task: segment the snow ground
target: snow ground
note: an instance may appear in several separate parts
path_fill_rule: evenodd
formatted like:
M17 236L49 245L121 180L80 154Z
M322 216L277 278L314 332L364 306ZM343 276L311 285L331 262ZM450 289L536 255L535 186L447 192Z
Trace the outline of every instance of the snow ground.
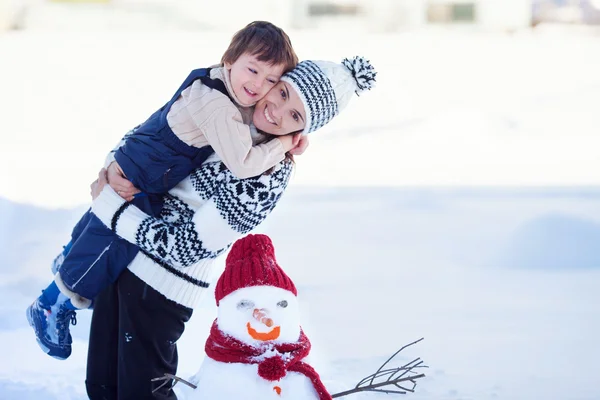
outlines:
M598 400L596 362L600 357L600 296L596 290L600 281L600 197L598 115L600 96L600 42L595 35L549 30L503 34L437 30L380 35L352 31L289 31L300 58L336 59L365 53L380 72L378 89L353 102L343 116L312 138L310 150L300 158L290 190L262 230L274 239L280 263L294 279L300 292L304 328L314 344L315 364L332 390L343 390L375 370L397 347L424 336L426 340L407 351L406 360L421 356L431 367L411 398L451 400ZM201 32L173 27L155 32L147 19L119 12L109 16L99 8L66 8L45 4L28 15L29 30L0 35L0 105L3 127L0 137L0 307L0 343L5 344L0 363L0 399L82 399L89 315L80 312L72 358L61 363L39 352L23 312L50 277L49 262L65 241L73 224L89 203L89 183L94 179L106 153L127 129L138 123L168 98L190 69L217 61L232 32ZM211 297L206 297L181 340L180 376L193 375L201 362L203 343L215 313ZM157 46L178 55L176 60L155 55ZM384 395L357 395L353 398L378 398Z
M600 397L596 382L596 362L600 354L597 339L600 329L599 293L600 268L598 244L587 239L600 236L599 189L468 189L322 188L292 187L262 230L274 239L279 262L296 282L299 292L304 328L313 343L313 361L331 390L342 391L373 371L400 346L424 336L425 340L407 351L402 360L422 357L430 367L412 399L507 399L594 400ZM7 344L0 367L1 399L71 399L85 399L83 384L89 315L81 312L78 325L72 328L76 339L72 357L66 362L53 361L39 351L23 315L25 309L50 277L48 262L67 237L69 227L82 210L73 211L69 218L57 211L39 210L35 220L10 219L3 232L19 228L30 232L21 234L20 244L4 238L2 254L15 255L11 264L3 263L0 317L0 340ZM204 341L215 314L213 298L208 296L197 310L180 343L180 373L182 377L194 375L202 359ZM358 398L377 398L382 395L354 395ZM14 213L26 206L11 204Z

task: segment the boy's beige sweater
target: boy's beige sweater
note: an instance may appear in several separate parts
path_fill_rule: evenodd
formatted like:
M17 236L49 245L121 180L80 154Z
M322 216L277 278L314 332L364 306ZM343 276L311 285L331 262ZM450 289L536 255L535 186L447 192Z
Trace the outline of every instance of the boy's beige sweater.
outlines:
M167 122L174 133L188 145L199 147L210 145L228 169L236 176L241 179L259 175L280 162L285 158L283 146L280 140L273 140L257 145L253 145L250 125L252 121L253 107L243 107L232 89L229 77L229 71L222 67L211 68L210 78L222 80L234 102L217 90L212 89L206 86L199 80L183 91L179 99L175 101L167 115Z

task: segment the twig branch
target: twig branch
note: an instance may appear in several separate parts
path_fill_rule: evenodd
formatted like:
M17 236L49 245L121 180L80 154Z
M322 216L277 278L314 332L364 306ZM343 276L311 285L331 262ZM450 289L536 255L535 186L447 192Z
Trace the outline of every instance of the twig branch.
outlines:
M165 381L151 392L154 393L166 385L171 381L174 380L175 382L171 385L170 389L171 389L179 382L181 382L194 389L198 388L197 387L197 386L177 376L167 373L165 373L164 376L151 379L152 382L160 381L164 380Z
M416 371L421 368L428 368L419 357L399 367L383 369L390 362L401 352L405 349L423 340L424 337L402 347L397 351L380 366L376 372L360 380L354 388L349 390L333 394L331 398L336 398L359 392L378 392L390 394L405 394L409 392L414 392L417 383L416 380L425 377L425 375ZM411 382L412 387L404 387L399 383L406 383ZM384 387L394 387L401 390L391 389L380 389Z

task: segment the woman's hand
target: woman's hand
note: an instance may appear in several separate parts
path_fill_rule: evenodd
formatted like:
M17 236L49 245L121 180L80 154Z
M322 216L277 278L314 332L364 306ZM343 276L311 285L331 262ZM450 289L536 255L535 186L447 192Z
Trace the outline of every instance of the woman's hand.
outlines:
M288 153L289 152L297 146L300 140L300 138L301 134L288 134L283 136L279 136L277 139L281 141L282 144L284 149L284 153Z
M107 177L109 185L124 199L127 201L132 201L135 194L140 193L140 190L135 187L130 181L126 179L124 174L117 162L113 161L109 166L107 172Z
M294 148L289 151L290 154L295 155L300 155L304 153L309 144L309 140L307 135L304 135L300 134L300 136L298 144Z
M102 191L107 182L107 172L104 168L100 170L97 180L93 182L90 186L92 199L95 200L99 195Z

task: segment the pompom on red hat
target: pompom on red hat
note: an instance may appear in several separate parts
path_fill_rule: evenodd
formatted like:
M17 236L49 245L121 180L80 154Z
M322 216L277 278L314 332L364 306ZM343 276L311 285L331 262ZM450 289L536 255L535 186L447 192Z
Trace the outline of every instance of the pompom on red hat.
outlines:
M215 289L215 297L217 305L224 297L237 290L243 288L257 286L271 286L290 291L297 296L297 291L295 285L278 264L276 260L272 241L268 236L261 234L250 234L234 243L227 257L225 270L218 280Z

